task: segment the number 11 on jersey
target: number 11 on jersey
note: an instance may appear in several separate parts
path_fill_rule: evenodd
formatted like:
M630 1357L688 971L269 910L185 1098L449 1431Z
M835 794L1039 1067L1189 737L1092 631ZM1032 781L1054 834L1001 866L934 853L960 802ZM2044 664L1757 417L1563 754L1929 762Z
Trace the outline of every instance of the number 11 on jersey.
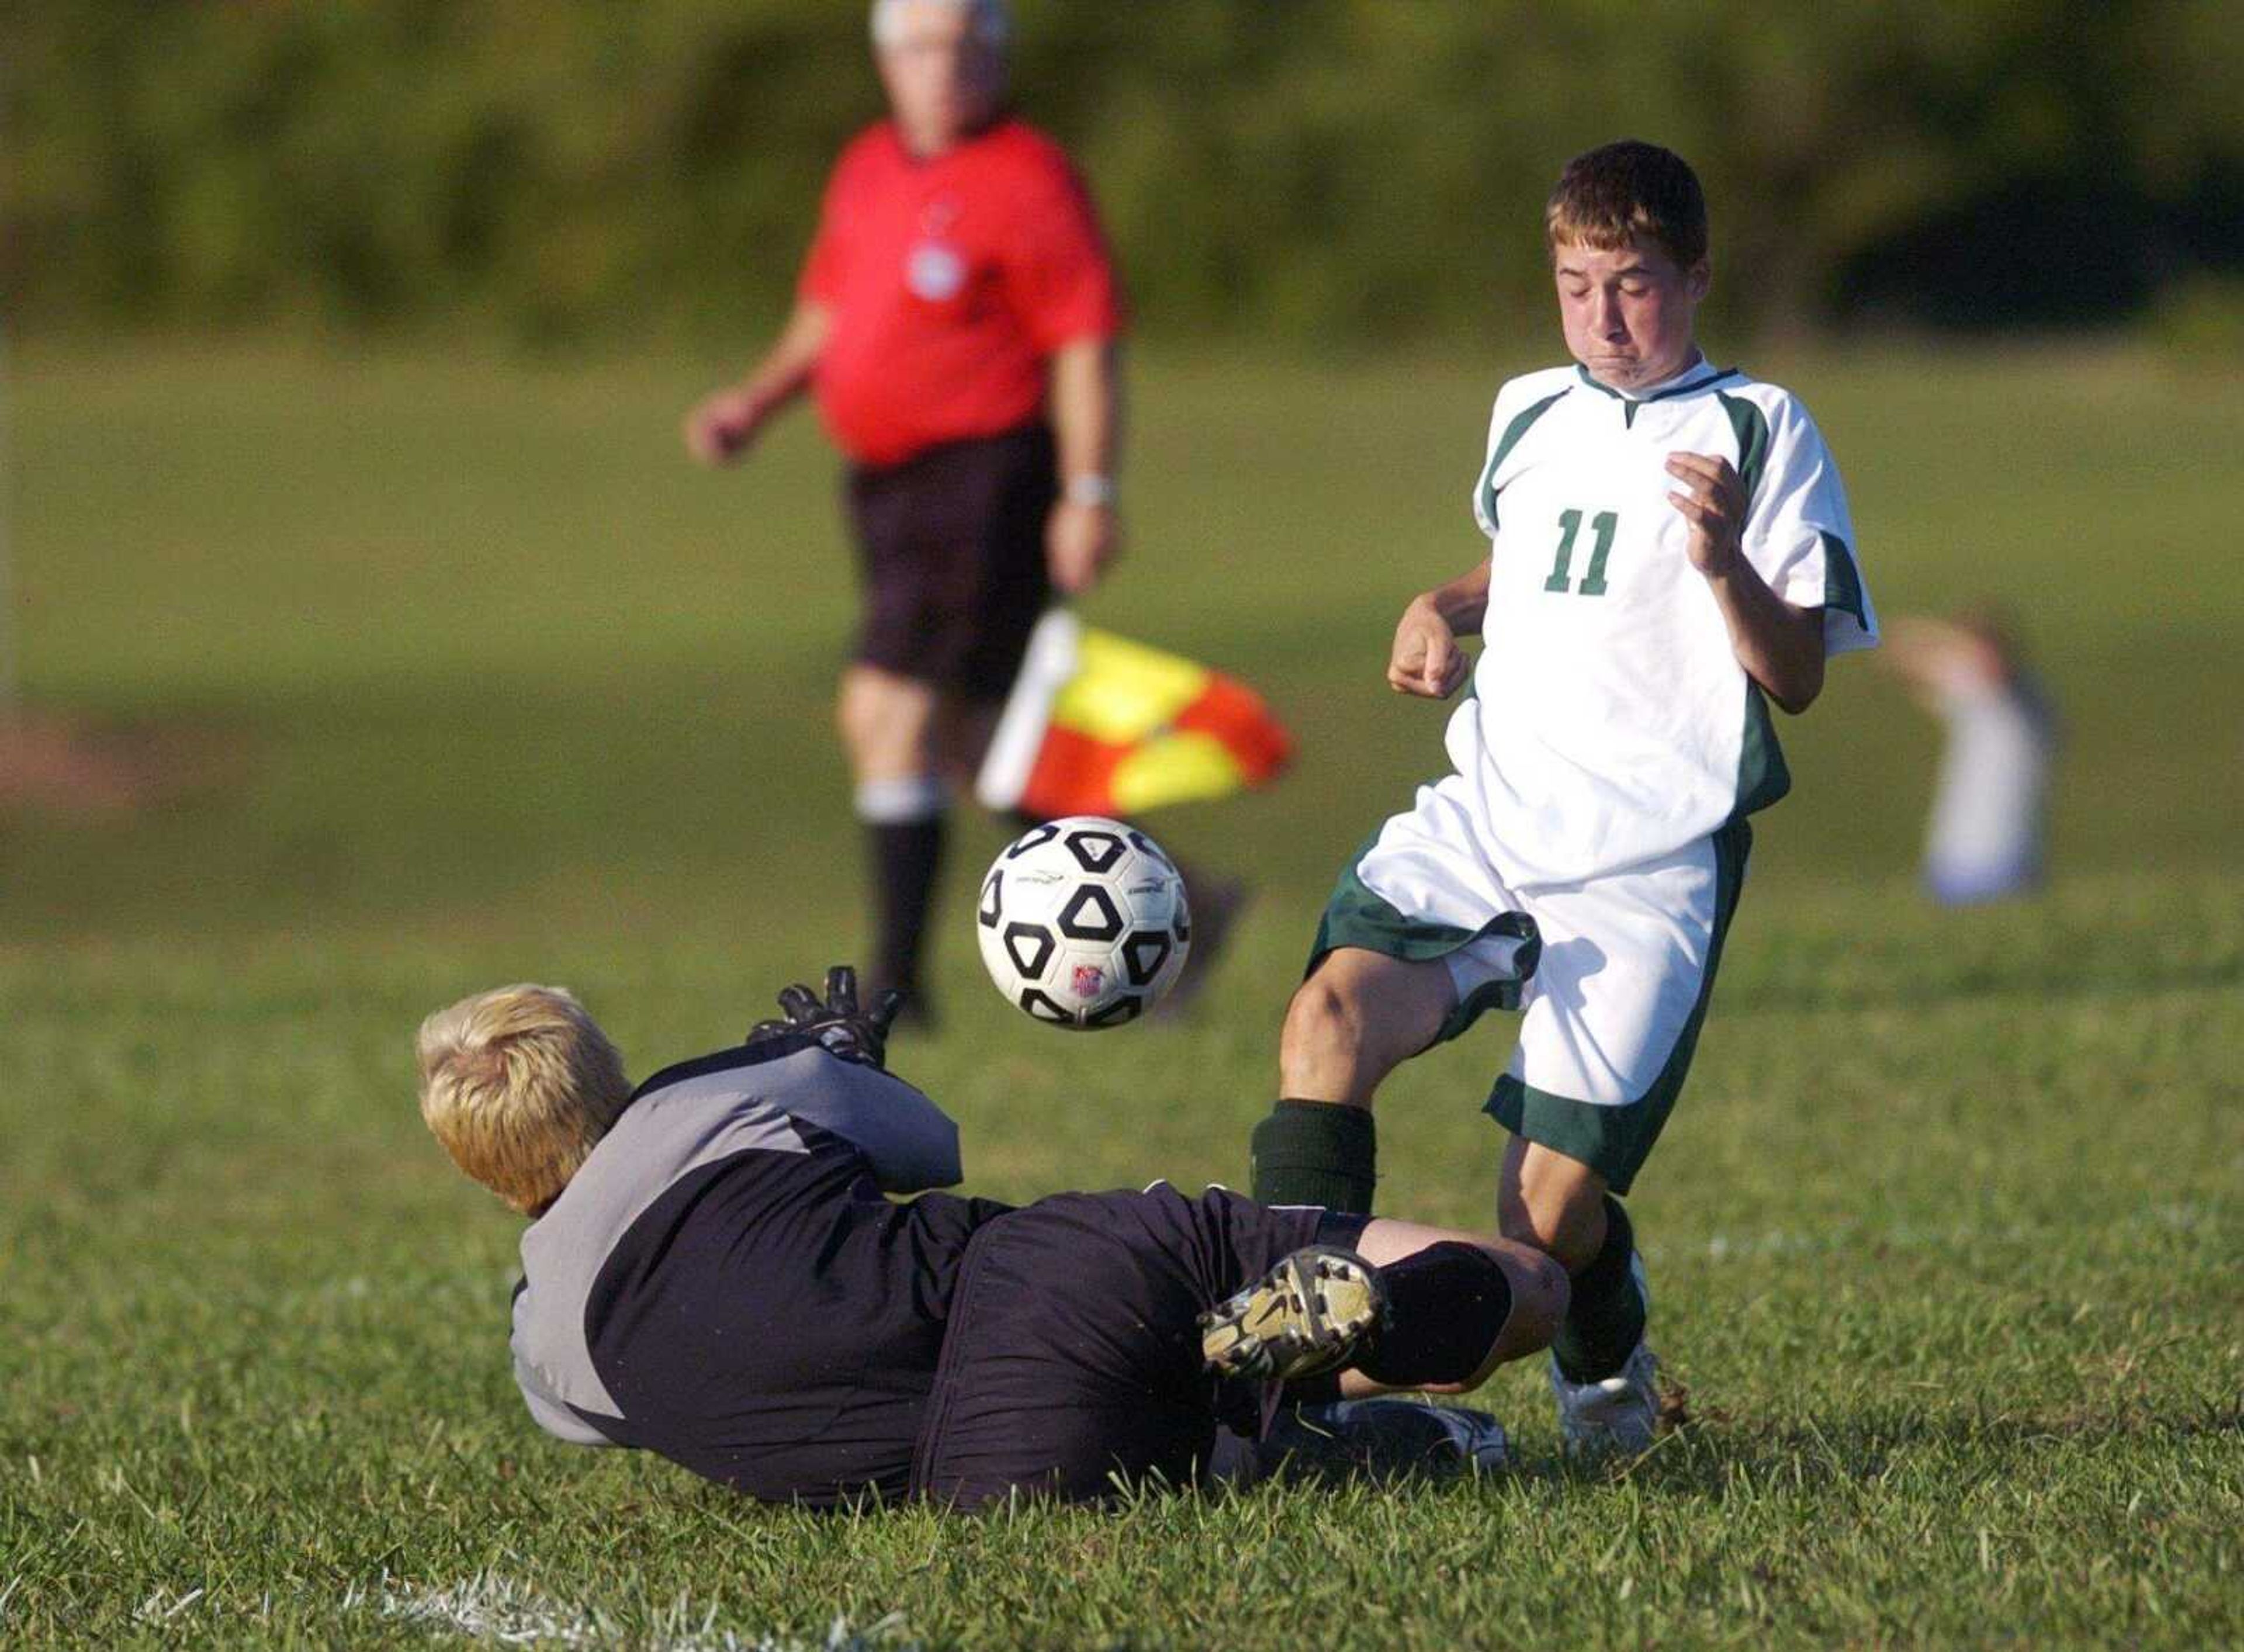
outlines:
M1600 511L1588 520L1595 539L1588 568L1578 587L1570 587L1570 567L1576 542L1585 518L1581 511L1570 508L1559 515L1562 534L1554 566L1544 586L1545 592L1565 592L1571 589L1584 597L1603 595L1608 588L1604 573L1617 530L1617 512Z

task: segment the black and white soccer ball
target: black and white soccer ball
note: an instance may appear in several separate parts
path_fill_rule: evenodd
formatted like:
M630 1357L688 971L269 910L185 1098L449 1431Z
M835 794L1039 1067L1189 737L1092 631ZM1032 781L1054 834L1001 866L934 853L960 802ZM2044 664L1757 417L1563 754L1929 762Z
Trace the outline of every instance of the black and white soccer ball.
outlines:
M977 932L983 959L1000 992L1034 1019L1071 1030L1097 1030L1133 1021L1169 990L1184 967L1191 944L1191 920L1185 882L1166 854L1143 832L1115 820L1079 815L1034 827L1000 852L983 880L977 906Z

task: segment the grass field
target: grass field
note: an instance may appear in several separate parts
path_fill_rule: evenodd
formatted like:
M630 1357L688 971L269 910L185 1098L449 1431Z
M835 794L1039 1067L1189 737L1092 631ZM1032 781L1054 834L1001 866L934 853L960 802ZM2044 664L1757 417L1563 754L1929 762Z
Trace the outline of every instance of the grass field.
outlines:
M748 1506L656 1462L543 1444L513 1397L503 1347L516 1223L443 1162L412 1110L409 1038L421 1014L463 991L526 977L575 985L643 1070L735 1037L779 983L859 950L858 855L825 707L852 604L824 450L799 423L735 478L694 473L675 451L674 417L720 365L676 360L579 369L180 348L24 351L10 404L22 674L33 703L159 741L199 779L135 812L0 816L0 1642L431 1644L468 1635L666 1647L786 1643L1429 1648L1463 1644L2047 1643L2189 1646L2244 1642L2244 585L2233 549L2244 386L2122 354L1756 362L1805 390L1849 471L1871 590L1887 614L1997 597L2020 617L2067 715L2051 889L2000 911L1935 911L1912 882L1934 737L1875 667L1850 660L1788 740L1798 792L1770 816L1691 1089L1632 1202L1659 1295L1655 1338L1696 1419L1626 1473L1563 1467L1538 1371L1503 1372L1481 1398L1511 1425L1522 1466L1482 1483L1142 1500L1116 1513L815 1519ZM1020 1197L1064 1186L1240 1179L1246 1128L1267 1106L1276 1019L1337 858L1438 761L1438 713L1387 695L1377 676L1398 603L1477 554L1464 504L1497 364L1334 367L1153 358L1137 373L1131 561L1090 610L1101 622L1234 667L1267 691L1301 735L1298 771L1273 792L1156 818L1172 848L1254 871L1261 897L1190 1026L1074 1040L1030 1026L979 983L963 895L999 833L978 822L959 834L940 1036L899 1040L894 1060L962 1119L972 1191ZM1382 1099L1384 1209L1484 1223L1497 1134L1476 1111L1506 1036L1498 1027L1406 1068Z

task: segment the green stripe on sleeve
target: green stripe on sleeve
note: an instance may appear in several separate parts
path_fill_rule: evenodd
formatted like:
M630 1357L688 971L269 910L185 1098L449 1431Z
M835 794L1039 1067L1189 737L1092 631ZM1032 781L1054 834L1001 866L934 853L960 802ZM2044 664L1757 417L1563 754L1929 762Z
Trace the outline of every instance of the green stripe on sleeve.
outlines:
M1824 609L1849 613L1858 626L1869 630L1860 574L1849 546L1842 538L1828 531L1819 531L1825 558L1825 584L1823 603Z
M1718 390L1715 395L1730 420L1740 453L1738 470L1748 498L1748 520L1767 466L1771 439L1767 418L1758 406L1748 399Z
M1482 510L1491 529L1498 524L1497 491L1493 485L1494 476L1503 461L1532 425L1568 391L1563 389L1524 410L1506 428L1485 465L1480 484Z

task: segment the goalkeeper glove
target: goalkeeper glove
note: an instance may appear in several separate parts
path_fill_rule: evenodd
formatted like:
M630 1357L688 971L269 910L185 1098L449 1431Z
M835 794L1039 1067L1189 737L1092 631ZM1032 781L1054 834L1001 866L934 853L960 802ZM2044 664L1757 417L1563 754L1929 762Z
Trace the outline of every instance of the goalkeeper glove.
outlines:
M749 1048L775 1037L809 1036L834 1056L884 1070L885 1038L904 997L894 988L882 990L870 1007L861 1007L855 972L850 965L838 965L828 968L823 1000L809 985L799 983L784 987L776 997L784 1019L765 1019L752 1027L744 1043Z

